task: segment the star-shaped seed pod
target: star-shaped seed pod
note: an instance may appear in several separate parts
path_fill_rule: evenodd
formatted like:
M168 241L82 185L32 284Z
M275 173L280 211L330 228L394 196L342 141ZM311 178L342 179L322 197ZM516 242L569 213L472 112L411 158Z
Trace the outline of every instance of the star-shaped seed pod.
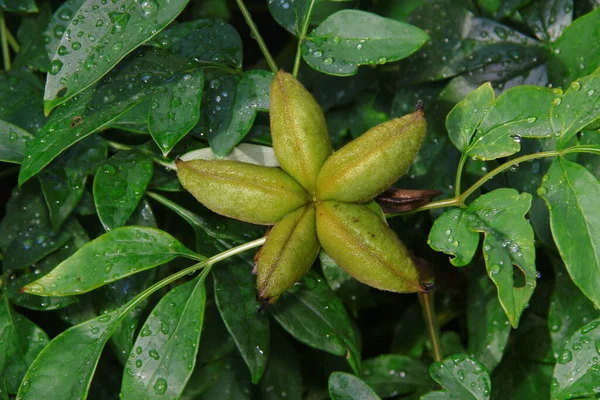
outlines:
M336 152L332 149L323 112L313 97L292 75L279 71L273 80L270 97L270 122L274 153L282 168L267 167L227 160L177 162L179 181L201 203L218 214L256 224L273 225L256 260L258 299L272 301L292 286L310 269L322 247L338 264L357 280L378 289L402 293L427 291L432 285L422 283L419 273L406 248L387 224L379 207L371 200L390 187L411 165L426 134L426 125L422 108L418 107L414 113L377 125Z

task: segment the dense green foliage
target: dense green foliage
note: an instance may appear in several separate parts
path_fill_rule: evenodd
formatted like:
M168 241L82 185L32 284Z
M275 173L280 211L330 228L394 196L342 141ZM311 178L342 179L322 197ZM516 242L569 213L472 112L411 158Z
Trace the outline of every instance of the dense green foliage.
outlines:
M600 0L259 0L245 3L241 0L0 0L0 44L4 69L0 74L0 154L4 212L0 225L0 399L311 399L553 399L596 398L600 391ZM278 67L296 75L322 106L335 150L379 123L413 112L419 99L425 108L427 136L414 163L392 190L374 199L383 207L389 224L412 252L418 266L436 282L430 294L396 294L379 291L354 280L323 251L308 274L270 306L257 302L253 254L264 242L266 228L219 216L196 202L177 180L175 160L227 158L275 166L269 129L269 90ZM403 190L440 190L440 199L429 202L433 192Z

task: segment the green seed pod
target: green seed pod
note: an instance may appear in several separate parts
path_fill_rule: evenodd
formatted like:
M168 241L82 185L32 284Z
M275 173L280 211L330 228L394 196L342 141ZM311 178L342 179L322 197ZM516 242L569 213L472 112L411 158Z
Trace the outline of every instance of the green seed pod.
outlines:
M315 208L311 204L291 213L273 227L268 235L265 243L260 251L256 265L258 297L263 300L274 299L291 287L308 271L318 255L320 247L316 234L315 219Z
M320 172L317 183L317 197L322 200L335 200L343 202L364 202L371 199L393 185L411 165L421 145L426 133L426 124L422 108L414 113L377 125L333 154L326 162Z
M365 205L357 204L341 203L336 201L325 201L318 204L316 221L318 238L325 251L345 270L356 279L370 286L383 290L401 293L425 291L427 289L421 285L418 271L406 248L395 234L379 216Z
M275 154L283 170L299 182L310 194L314 193L318 174L325 161L332 154L332 149L323 112L311 94L291 75L280 70L276 75L271 86L270 99L270 123L273 146Z
M291 212L307 204L310 199L307 193L294 179L278 168L267 167L234 161L224 160L207 161L203 160L194 160L186 162L177 161L177 169L178 177L184 188L190 192L198 201L211 210L219 214L251 223L270 225L278 221Z

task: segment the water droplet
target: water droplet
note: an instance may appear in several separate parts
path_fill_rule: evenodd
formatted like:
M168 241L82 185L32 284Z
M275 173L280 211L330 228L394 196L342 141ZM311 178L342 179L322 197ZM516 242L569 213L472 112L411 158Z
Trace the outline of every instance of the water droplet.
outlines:
M572 355L571 351L567 350L564 350L562 354L560 356L558 360L559 363L561 364L565 364L571 361L572 359Z
M59 73L63 65L63 62L59 60L53 60L50 65L49 73L52 75L55 75Z
M325 57L323 60L324 64L329 65L333 64L333 59L330 57Z
M379 65L380 64L385 64L387 61L386 57L379 57L377 61Z
M61 11L58 15L58 17L62 20L66 21L70 21L72 17L72 10L66 8L62 10Z
M490 266L490 274L494 275L499 273L500 271L500 266L498 264L494 264Z
M588 90L587 94L588 96L592 96L595 92L595 90L593 89L589 89L591 90Z
M527 117L527 121L528 123L532 123L536 122L537 118L535 117L529 117L528 119Z
M154 15L158 12L159 8L159 5L156 0L144 0L140 3L141 9L142 7L143 16L148 18Z
M537 189L537 194L540 196L544 196L547 192L546 188L542 186Z
M74 41L71 46L73 50L79 50L81 47L81 43L77 41Z
M109 315L104 315L99 318L98 317L98 321L103 322L108 322L111 318L111 316Z
M153 386L153 388L156 394L162 395L166 392L168 385L166 380L162 378L158 378L156 382Z
M141 359L137 359L135 363L135 364L137 368L141 368L143 364L143 361Z
M141 330L140 335L141 337L145 337L151 335L152 333L151 329L147 326L146 326Z
M570 90L575 91L579 91L581 88L581 84L577 81L570 83Z
M59 46L57 51L59 55L63 56L67 54L68 52L67 48L66 47L61 45L62 46Z
M521 142L521 136L517 135L511 135L512 139L513 137L514 142L519 143Z
M153 349L149 351L149 356L154 359L157 360L160 358L159 353L154 349Z
M357 50L362 50L364 46L363 45L362 43L358 43L356 46Z
M321 50L317 50L313 52L313 55L316 57L321 57L323 56L323 52Z
M553 100L553 105L557 106L560 105L562 100L560 100L562 99L558 97Z

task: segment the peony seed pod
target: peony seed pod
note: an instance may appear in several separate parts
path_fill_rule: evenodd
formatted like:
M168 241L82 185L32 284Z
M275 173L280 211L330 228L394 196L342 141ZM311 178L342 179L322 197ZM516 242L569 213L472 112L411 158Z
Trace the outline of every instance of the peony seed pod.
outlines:
M252 223L270 225L280 220L291 212L307 204L310 199L307 193L294 179L278 168L267 167L234 161L224 160L207 161L203 160L194 160L186 162L179 160L177 164L178 177L183 186L187 190L201 203L212 211L225 216Z
M270 99L270 125L274 152L283 170L299 182L310 194L314 193L318 174L325 161L332 154L332 149L323 112L311 94L291 75L280 70L276 75L271 86Z
M333 154L325 163L320 172L317 183L317 197L322 200L334 200L353 203L367 201L378 195L395 183L410 166L415 158L426 133L426 124L422 108L418 108L414 113L377 125Z
M320 247L316 234L315 219L315 209L313 205L308 205L290 214L275 225L269 233L265 243L260 250L256 266L258 297L263 300L273 300L296 283L310 268L317 257Z
M368 285L382 290L403 293L424 291L418 271L406 248L395 234L379 216L365 205L345 203L334 201L323 201L318 204L316 220L318 238L325 251L345 270L356 279Z

